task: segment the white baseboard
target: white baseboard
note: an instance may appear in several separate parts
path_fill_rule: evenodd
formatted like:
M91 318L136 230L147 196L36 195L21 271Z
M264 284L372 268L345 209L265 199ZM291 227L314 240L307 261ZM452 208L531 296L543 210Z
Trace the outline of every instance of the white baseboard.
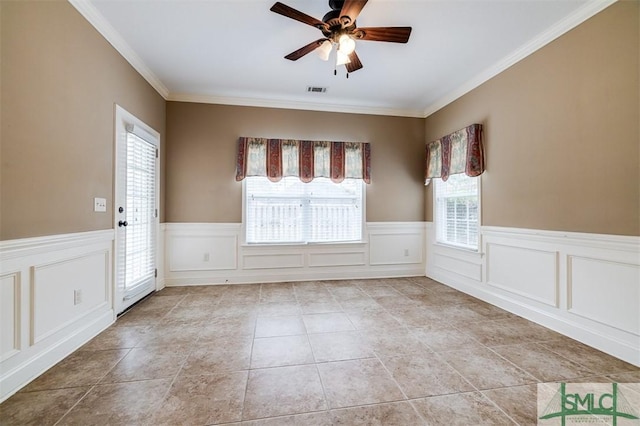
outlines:
M0 344L0 401L4 400L110 325L115 320L112 299L112 276L113 230L107 230L6 241L0 242L0 305L2 313ZM82 295L78 300L74 295L77 291Z
M482 251L478 253L464 252L436 244L433 226L427 225L427 276L487 302L495 305L638 366L640 366L640 238L632 237L492 227L481 228Z
M242 245L241 224L226 224L168 223L163 226L165 234L165 262L164 285L171 286L235 283L250 283L342 279L375 278L424 275L425 262L424 245L425 231L424 222L380 222L366 224L365 241L354 243L294 245Z

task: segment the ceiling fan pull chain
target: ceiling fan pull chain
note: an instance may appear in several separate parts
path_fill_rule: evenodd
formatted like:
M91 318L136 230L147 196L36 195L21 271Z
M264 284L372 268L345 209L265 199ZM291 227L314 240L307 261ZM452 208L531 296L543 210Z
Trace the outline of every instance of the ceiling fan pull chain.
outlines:
M349 74L347 71L346 76L347 80L349 78Z

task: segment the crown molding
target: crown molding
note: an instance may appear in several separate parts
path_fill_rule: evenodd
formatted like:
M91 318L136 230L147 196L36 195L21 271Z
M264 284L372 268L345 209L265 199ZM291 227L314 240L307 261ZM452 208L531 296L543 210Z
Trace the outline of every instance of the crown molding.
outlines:
M174 101L228 105L275 108L330 112L422 118L426 118L489 80L613 4L619 0L591 0L573 13L513 52L446 95L422 109L399 108L323 103L278 99L190 94L186 93L170 93L168 89L112 26L108 22L89 0L68 0L71 5L94 26L99 33L108 41L165 100Z
M329 112L360 114L374 115L393 116L416 118L424 118L422 111L417 109L406 109L383 107L374 107L357 105L335 104L331 104L275 99L259 98L237 97L228 97L207 95L171 93L166 100L173 101L214 104L257 107L288 109Z
M591 0L582 7L544 32L535 37L512 53L485 70L457 88L425 108L422 114L425 118L436 112L484 83L566 33L600 12L618 1L619 0Z
M68 0L71 5L100 33L151 86L166 100L169 95L169 90L144 62L122 37L109 23L99 11L87 0Z

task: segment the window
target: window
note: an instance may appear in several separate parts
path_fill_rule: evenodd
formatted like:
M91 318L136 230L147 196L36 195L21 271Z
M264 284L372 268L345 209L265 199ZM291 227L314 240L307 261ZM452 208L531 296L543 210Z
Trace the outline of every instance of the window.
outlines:
M473 250L478 250L479 201L479 177L470 177L462 173L449 176L449 179L445 182L440 179L434 179L435 185L436 239L439 242Z
M246 243L300 243L358 241L362 239L363 207L363 183L361 179L346 179L338 184L327 178L317 178L308 183L304 183L297 177L284 177L278 182L271 182L265 177L246 177L244 186Z

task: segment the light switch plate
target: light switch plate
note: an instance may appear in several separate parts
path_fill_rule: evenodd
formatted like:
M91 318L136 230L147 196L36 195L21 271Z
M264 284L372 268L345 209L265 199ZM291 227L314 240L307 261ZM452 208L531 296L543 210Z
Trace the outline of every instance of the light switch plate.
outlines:
M104 198L94 198L94 212L106 212L106 199Z

